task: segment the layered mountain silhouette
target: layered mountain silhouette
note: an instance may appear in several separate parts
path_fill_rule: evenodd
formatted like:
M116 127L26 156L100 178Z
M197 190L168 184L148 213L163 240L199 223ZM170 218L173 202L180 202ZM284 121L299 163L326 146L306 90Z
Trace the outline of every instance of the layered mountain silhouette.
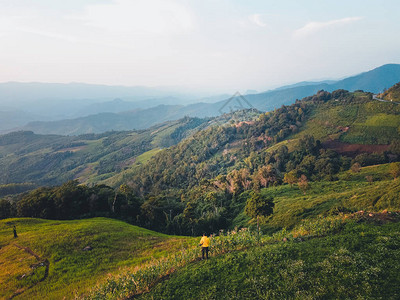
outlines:
M336 81L303 82L256 94L239 95L212 103L201 102L187 105L170 105L179 101L173 98L165 98L166 103L161 100L153 100L153 103L158 106L144 108L120 99L102 105L108 107L109 112L97 112L101 105L92 104L93 114L85 117L48 122L39 121L30 123L17 129L30 130L36 133L47 134L77 135L87 133L99 133L112 130L120 130L143 129L158 123L170 120L176 120L185 116L196 117L212 117L238 109L249 108L255 108L261 111L268 111L281 106L293 103L297 100L314 94L320 90L331 92L338 89L344 89L350 91L361 90L377 94L390 87L400 81L400 64L387 64L361 74Z

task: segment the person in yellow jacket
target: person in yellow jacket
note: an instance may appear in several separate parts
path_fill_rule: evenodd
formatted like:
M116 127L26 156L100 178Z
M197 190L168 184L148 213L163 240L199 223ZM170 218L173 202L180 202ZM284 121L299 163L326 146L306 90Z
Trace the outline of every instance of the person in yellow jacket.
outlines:
M210 240L204 232L203 235L200 241L200 245L202 248L202 258L203 260L206 255L206 259L208 259L208 255L210 243Z

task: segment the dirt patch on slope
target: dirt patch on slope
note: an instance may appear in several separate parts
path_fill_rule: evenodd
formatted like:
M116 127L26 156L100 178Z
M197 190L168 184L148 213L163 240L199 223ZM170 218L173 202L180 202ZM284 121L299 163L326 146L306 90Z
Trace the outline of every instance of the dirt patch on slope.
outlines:
M340 154L346 155L347 156L354 157L362 153L383 153L383 152L388 150L389 149L389 145L375 145L353 144L345 143L335 140L330 140L322 143L325 149L326 148L331 149Z

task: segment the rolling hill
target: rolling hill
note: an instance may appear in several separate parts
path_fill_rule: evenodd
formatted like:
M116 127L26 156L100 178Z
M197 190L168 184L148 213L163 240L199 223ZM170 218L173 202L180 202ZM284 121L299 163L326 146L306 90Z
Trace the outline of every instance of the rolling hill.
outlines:
M44 135L38 135L28 131L15 132L0 136L0 166L3 171L0 180L1 184L31 182L37 185L48 185L59 184L71 179L78 179L83 182L105 179L115 172L119 172L134 164L137 157L146 152L170 146L178 142L192 131L200 129L208 125L209 119L194 119L186 118L179 121L173 121L154 126L149 129L142 131L110 132L97 135L91 134L76 136Z
M362 167L359 172L346 171L339 174L340 180L335 182L325 181L312 183L305 196L298 187L285 186L264 188L260 192L273 196L276 204L273 215L263 226L264 235L258 241L255 229L227 232L221 231L218 236L212 238L212 255L209 261L198 261L199 250L194 248L199 239L163 235L118 221L102 218L67 221L55 221L27 218L8 219L0 221L0 261L5 267L0 275L2 294L7 297L39 299L44 293L52 299L72 298L85 293L84 299L111 299L128 298L135 295L143 299L175 299L180 297L194 299L201 295L224 299L238 298L259 299L260 295L274 299L286 298L294 295L334 297L338 295L345 298L357 295L364 298L375 297L379 294L390 298L399 294L398 286L399 270L396 261L400 258L398 248L399 215L393 211L399 210L399 180L393 180L388 172L389 165ZM245 216L238 218L236 226L253 226ZM17 227L18 239L12 237L12 225ZM369 175L374 176L374 182L368 183L364 178Z
M259 113L255 111L250 111L245 113L238 112L216 118L193 118L185 117L179 120L161 123L145 130L123 131L113 131L100 134L89 134L73 136L51 135L39 135L29 131L19 131L0 136L0 168L5 171L0 174L0 184L31 183L35 185L51 185L60 184L69 180L75 179L85 183L94 183L105 180L116 175L121 175L126 170L137 167L145 162L159 150L176 144L183 139L197 132L214 124L222 124L231 120L244 120L255 118Z
M73 299L76 293L87 291L99 281L103 281L112 274L118 274L121 267L129 267L131 270L153 259L166 256L180 248L193 244L191 238L169 236L154 232L115 220L103 218L97 218L85 220L63 221L53 221L29 218L0 220L0 260L2 267L0 273L0 298L5 299L38 299L46 295L46 299ZM13 239L12 228L15 224L19 238Z

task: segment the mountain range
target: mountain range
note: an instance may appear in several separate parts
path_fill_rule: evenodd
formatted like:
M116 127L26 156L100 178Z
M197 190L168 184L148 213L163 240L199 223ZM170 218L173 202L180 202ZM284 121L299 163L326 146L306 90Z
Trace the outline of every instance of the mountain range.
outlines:
M133 102L118 98L110 101L97 102L92 99L90 104L77 108L69 102L64 102L64 112L74 109L79 117L60 120L48 119L43 121L23 112L10 112L9 115L25 115L24 117L0 122L0 130L7 132L18 130L30 130L36 133L45 134L77 135L87 133L99 133L114 130L121 130L144 129L161 122L180 119L185 116L196 117L212 117L238 109L249 108L255 108L261 111L269 111L284 105L294 103L294 101L314 94L320 90L331 91L342 89L351 91L362 90L373 93L379 93L400 81L400 64L387 64L364 73L337 81L303 82L260 93L243 95L237 94L230 97L223 95L207 98L207 102L200 102L189 104L177 96L163 97L141 100ZM96 96L111 96L118 87L90 86ZM130 96L138 89L147 95L160 96L157 92L150 93L144 88L132 89ZM77 97L80 85L78 85L74 93L70 92L71 97ZM0 86L1 93L14 84ZM42 106L38 104L38 109L34 112L38 115ZM55 89L59 85L50 85L51 89ZM10 90L3 95L10 97ZM20 83L13 85L20 87ZM82 93L82 97L89 94ZM18 97L23 96L22 91ZM67 87L61 85L62 89Z

